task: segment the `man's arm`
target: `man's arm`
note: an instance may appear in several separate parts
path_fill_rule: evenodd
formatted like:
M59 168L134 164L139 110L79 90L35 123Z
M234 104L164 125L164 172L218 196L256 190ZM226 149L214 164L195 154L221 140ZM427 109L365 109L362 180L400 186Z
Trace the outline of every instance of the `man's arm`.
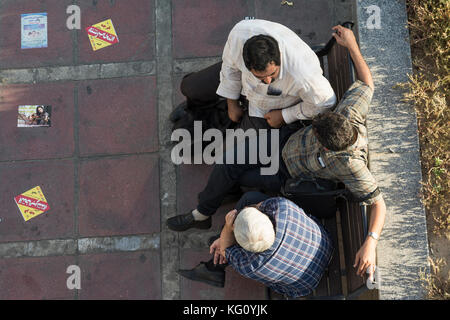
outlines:
M379 190L375 179L367 167L364 161L354 159L347 163L343 163L337 167L336 178L344 183L346 187L354 197L364 204L368 206L370 211L370 218L368 231L380 235L384 224L386 213L386 208L382 193ZM368 235L356 254L353 267L356 267L356 273L361 276L365 273L367 268L370 267L370 278L373 274L373 268L376 264L376 251L377 241Z
M370 70L363 57L361 53L358 45L355 38L353 31L349 29L339 25L338 25L331 28L337 32L332 34L336 40L338 44L343 46L348 49L355 67L357 74L358 79L362 81L374 90L374 85L372 77Z
M376 264L376 252L377 240L370 236L367 236L363 244L356 254L355 261L353 267L357 268L357 274L362 276L365 272L368 267L370 267L369 272L369 277L373 276L374 269L373 268ZM384 224L386 213L386 208L385 203L383 198L382 198L375 202L370 206L370 213L369 232L373 232L380 236Z
M235 100L239 99L242 87L241 77L242 75L239 63L241 58L239 49L243 47L242 39L235 33L237 32L234 27L230 33L224 47L222 54L222 64L220 74L220 82L216 94L225 98Z
M231 99L227 99L228 113L229 118L234 122L239 122L244 112L242 106L241 108L238 100Z
M303 87L298 93L298 96L302 97L303 101L293 106L281 110L284 122L288 124L298 120L310 120L320 113L324 112L336 104L336 96L330 84L326 78L322 76L309 79L307 88Z
M223 228L219 239L220 247L220 253L225 259L225 250L229 247L235 244L236 242L234 235L234 221L236 217L237 211L238 210L234 209L227 214L225 218L225 224Z

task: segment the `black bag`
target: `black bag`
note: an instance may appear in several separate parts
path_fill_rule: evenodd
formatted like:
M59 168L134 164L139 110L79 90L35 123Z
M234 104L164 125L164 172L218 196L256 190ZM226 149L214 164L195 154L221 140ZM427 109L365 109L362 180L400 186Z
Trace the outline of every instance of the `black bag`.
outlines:
M337 209L337 198L342 197L347 198L348 192L342 184L339 184L333 181L318 178L316 179L310 179L299 178L295 179L288 179L285 184L282 190L283 196L297 204L300 207L308 214L321 219L331 218L335 216Z

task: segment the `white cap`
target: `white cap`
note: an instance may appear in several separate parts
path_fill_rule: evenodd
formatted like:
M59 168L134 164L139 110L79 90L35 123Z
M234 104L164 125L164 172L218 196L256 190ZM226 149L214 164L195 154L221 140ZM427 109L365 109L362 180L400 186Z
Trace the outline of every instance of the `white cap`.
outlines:
M268 216L257 209L253 207L246 207L239 212L234 222L234 233L236 240L241 247L250 252L263 252L271 247L275 240L275 233L273 225Z

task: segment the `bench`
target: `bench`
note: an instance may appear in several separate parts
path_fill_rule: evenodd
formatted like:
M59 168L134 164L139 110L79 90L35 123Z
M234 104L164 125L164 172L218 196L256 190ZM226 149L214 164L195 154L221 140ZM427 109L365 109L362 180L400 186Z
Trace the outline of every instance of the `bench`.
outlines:
M334 217L320 220L330 233L335 245L335 251L330 263L324 275L319 284L311 295L299 299L356 299L369 290L366 285L366 276L362 277L356 275L356 271L353 265L356 254L367 236L369 216L366 206L343 197L337 197L337 211ZM318 56L325 76L332 86L339 101L347 90L355 80L353 65L347 49L337 44L333 37L323 48L313 48ZM275 300L285 298L266 287L266 298ZM345 22L344 26L350 28L354 25L350 22Z

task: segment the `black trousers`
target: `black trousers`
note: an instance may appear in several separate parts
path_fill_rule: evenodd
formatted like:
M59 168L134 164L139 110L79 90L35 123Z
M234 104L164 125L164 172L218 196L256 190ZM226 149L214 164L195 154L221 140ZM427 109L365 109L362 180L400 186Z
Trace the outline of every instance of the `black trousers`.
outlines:
M307 125L307 122L297 121L279 129L278 154L277 153L280 169L277 174L270 176L262 176L259 169L264 166L259 162L255 164L232 165L228 164L216 164L205 188L199 195L197 208L203 215L212 215L217 210L226 194L238 186L254 187L258 187L263 190L274 192L278 192L289 175L281 157L281 151L284 143L291 134ZM217 89L220 83L220 73L222 61L197 72L191 73L185 76L182 81L180 88L182 93L186 96L188 108L198 108L219 101L221 98L225 104L225 100L216 94ZM257 129L272 129L264 118L250 117L247 110L246 110L239 124L235 129L240 128L246 130L250 128ZM246 163L249 163L249 146L247 140L245 145ZM245 109L249 102L242 95L240 100ZM267 140L267 149L270 150L270 134ZM236 158L237 145L234 153Z
M180 87L182 94L187 98L187 108L194 109L221 101L222 100L225 105L227 100L216 94L217 89L220 83L220 74L222 63L221 61L215 64L197 72L191 73L185 76L182 81ZM252 117L248 115L248 102L242 94L239 100L244 110L244 114L236 128L240 128L246 130L250 128L259 129L270 129L270 126L264 118Z
M220 206L225 196L237 187L241 186L257 188L266 192L279 192L281 188L290 176L284 163L281 154L283 146L291 134L300 128L296 125L294 126L290 125L275 130L279 130L279 138L277 142L278 150L273 150L278 158L279 168L275 175L262 175L260 170L261 168L270 166L270 164L263 165L259 160L254 164L250 164L249 157L250 148L248 139L242 142L246 145L244 146L245 154L245 164L237 164L237 153L239 148L238 144L234 146L234 164L226 164L227 150L224 154L224 164L215 164L206 186L203 191L199 193L197 210L204 215L213 215ZM268 154L272 154L271 145L271 131L268 132L267 145ZM258 141L256 150L259 154L259 141L260 137L258 136Z

